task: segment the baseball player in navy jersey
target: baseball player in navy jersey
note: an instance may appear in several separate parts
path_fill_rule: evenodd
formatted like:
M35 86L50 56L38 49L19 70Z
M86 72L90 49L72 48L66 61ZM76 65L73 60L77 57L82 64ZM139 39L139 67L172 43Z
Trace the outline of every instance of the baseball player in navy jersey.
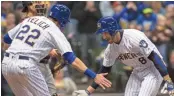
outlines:
M60 29L64 27L69 22L70 14L70 9L64 5L62 5L54 4L50 10L49 17L47 18L43 16L36 16L30 17L26 19L8 32L4 37L4 42L11 44L9 48L5 51L4 58L2 62L2 72L9 85L16 96L51 96L48 90L48 88L43 76L39 69L37 65L42 58L46 57L52 49L58 49L60 53L68 63L72 65L74 68L83 73L91 78L93 78L95 82L101 86L106 87L111 87L111 82L104 77L107 73L96 74L96 73L86 67L84 63L77 57L76 57L71 48L70 44Z
M127 83L125 91L125 96L156 96L163 80L164 79L167 83L167 89L169 93L170 96L174 96L174 85L169 76L167 70L166 66L161 55L153 43L146 37L144 33L138 30L134 29L118 29L118 26L116 20L112 17L104 17L99 20L97 24L98 25L98 29L96 33L102 35L103 39L107 40L109 44L108 45L105 51L104 59L103 64L99 72L110 72L111 68L115 61L119 61L129 66L133 66L133 71ZM94 81L93 84L86 89L88 90L82 90L76 91L72 94L75 96L87 96L91 94L98 86Z

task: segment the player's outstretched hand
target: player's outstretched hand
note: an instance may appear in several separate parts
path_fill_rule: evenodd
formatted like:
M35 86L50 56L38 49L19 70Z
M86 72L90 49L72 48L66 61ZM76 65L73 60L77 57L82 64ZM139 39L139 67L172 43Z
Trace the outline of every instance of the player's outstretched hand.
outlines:
M86 92L88 91L82 90L77 90L79 91L74 91L72 94L72 96L88 96L90 95Z
M102 74L97 74L97 75L94 79L94 81L104 89L105 89L106 86L108 88L111 87L112 83L107 79L105 77L103 77L109 73L100 73Z
M174 96L174 83L172 82L166 82L167 84L167 89L170 96Z

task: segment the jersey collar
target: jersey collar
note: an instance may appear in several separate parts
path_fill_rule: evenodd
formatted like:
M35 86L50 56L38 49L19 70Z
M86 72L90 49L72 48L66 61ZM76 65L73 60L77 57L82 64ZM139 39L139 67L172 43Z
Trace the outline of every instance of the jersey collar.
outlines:
M124 30L119 30L120 34L120 36L121 38L119 43L114 43L118 45L121 43L123 36Z

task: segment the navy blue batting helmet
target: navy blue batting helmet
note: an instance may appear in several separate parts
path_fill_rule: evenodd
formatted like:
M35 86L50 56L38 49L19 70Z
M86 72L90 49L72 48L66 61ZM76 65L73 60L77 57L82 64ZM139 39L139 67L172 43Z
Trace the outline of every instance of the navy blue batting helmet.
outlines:
M59 23L60 25L60 27L65 27L65 26L70 20L69 21L70 17L70 13L71 14L70 10L67 6L60 4L56 4L52 6L49 13L49 17L56 19Z
M112 17L110 16L107 17L104 17L100 19L97 23L98 30L97 30L96 34L100 34L104 32L109 32L112 36L116 31L117 29L118 31L119 27L116 20Z

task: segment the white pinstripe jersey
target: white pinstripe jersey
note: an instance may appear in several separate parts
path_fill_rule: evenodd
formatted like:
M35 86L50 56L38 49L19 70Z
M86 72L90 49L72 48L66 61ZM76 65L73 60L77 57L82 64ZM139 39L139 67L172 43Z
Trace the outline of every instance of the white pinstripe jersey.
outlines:
M8 52L12 53L17 54L15 53L23 55L28 56L38 61L45 57L53 48L56 49L60 50L59 51L62 55L67 52L72 52L71 46L70 45L63 33L61 31L52 21L45 17L41 16L35 16L26 19L21 23L16 26L15 28L11 29L8 33L9 37L13 40L10 47L8 48L7 52Z
M108 45L105 51L105 54L103 64L105 66L112 66L115 62L115 60L117 60L125 64L126 65L131 66L136 69L141 69L145 68L149 66L152 66L150 65L154 63L147 58L153 50L162 58L161 54L159 52L153 43L147 38L143 32L133 29L125 29L123 35L123 36L119 44L114 44L116 43L110 44Z

